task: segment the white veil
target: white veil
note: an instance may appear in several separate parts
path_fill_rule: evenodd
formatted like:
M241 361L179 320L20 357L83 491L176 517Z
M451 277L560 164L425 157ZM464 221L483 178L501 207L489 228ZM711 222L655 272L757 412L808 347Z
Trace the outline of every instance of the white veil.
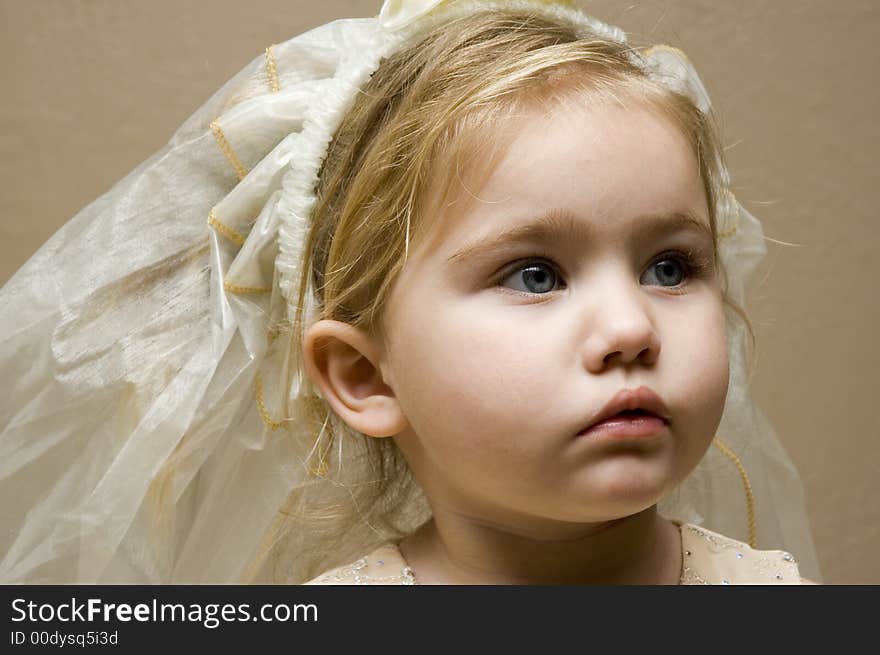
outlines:
M289 300L296 297L302 242L312 204L316 175L330 139L354 96L384 58L446 19L485 7L524 7L573 25L581 32L624 41L623 33L558 2L460 0L410 2L388 0L377 18L336 20L270 48L229 81L180 127L167 145L65 224L0 290L0 363L5 389L0 406L0 583L219 583L301 581L350 553L323 553L318 535L292 535L287 546L301 549L280 574L269 556L291 495L328 482L309 473L314 454L296 417L303 388L290 374L289 340L277 338L276 326L289 317ZM727 405L718 434L722 439L661 511L766 548L792 551L804 576L820 579L797 473L770 425L749 397L743 327L730 321L731 380ZM745 283L764 253L761 225L729 196L720 211L721 256L731 274L729 295L744 305ZM644 54L653 74L688 93L706 109L709 101L691 65L675 50L661 47ZM367 529L352 532L350 554L355 554L378 536Z

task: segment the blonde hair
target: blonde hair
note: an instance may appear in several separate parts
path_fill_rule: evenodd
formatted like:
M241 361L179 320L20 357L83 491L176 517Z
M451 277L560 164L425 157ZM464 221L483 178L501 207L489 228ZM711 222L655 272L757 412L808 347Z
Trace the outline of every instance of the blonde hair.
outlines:
M389 292L405 263L410 248L419 242L430 223L431 208L446 198L458 176L443 173L465 167L487 169L506 144L500 139L484 139L485 134L540 103L556 104L572 97L603 102L633 101L660 113L681 129L697 157L706 194L725 304L749 324L744 312L727 298L724 272L720 268L716 214L726 192L722 154L713 117L702 113L687 96L667 88L648 76L632 46L600 38L580 39L572 28L532 14L510 10L488 10L458 18L432 31L424 40L385 59L360 93L336 132L320 172L316 203L304 251L304 263L292 335L292 351L301 354L305 323L306 295L313 289L321 304L317 318L339 320L378 336L384 335L382 319ZM307 423L320 453L326 453L341 440L357 443L368 460L371 479L345 491L351 501L313 507L309 514L324 526L325 543L335 535L340 546L349 525L363 518L376 533L376 541L401 536L425 515L424 500L393 440L366 438L342 422L323 399L311 396L304 404ZM405 519L404 505L420 501L420 510ZM333 474L334 461L327 470L316 470L317 475ZM342 548L339 561L348 556Z

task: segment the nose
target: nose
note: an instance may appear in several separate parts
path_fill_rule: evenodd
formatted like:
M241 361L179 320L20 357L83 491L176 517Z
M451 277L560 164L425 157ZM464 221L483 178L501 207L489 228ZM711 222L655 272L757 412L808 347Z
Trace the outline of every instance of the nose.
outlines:
M656 362L661 348L661 341L656 329L650 300L638 285L618 283L606 285L606 291L596 303L591 303L592 320L588 319L589 333L584 346L584 364L591 373L597 374L614 365L628 365L634 362L650 365Z

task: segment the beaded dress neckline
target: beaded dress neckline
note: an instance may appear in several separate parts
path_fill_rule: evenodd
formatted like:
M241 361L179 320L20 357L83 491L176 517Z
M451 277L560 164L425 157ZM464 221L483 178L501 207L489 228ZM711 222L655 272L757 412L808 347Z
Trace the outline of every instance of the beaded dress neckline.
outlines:
M788 552L780 550L757 550L744 543L696 525L672 520L680 529L682 554L682 566L679 585L789 584L803 584L795 558ZM331 570L306 583L320 585L419 585L416 575L404 558L397 544L389 542L351 563Z

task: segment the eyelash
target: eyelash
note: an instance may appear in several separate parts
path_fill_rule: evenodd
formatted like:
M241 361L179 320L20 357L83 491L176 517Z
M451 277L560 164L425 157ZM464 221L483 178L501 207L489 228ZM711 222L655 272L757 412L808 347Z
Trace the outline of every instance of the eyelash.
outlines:
M684 270L684 281L678 285L669 287L665 286L659 286L674 293L684 293L683 289L690 280L704 277L709 271L711 267L711 260L693 250L670 250L662 253L655 257L646 269L647 270L661 262L669 260L674 260L681 264ZM505 267L502 273L498 275L494 285L516 295L536 296L547 295L551 292L543 294L522 291L501 286L501 283L513 273L526 268L530 265L537 263L545 264L552 268L560 279L563 278L560 267L554 262L552 256L536 251L531 257L518 260Z

